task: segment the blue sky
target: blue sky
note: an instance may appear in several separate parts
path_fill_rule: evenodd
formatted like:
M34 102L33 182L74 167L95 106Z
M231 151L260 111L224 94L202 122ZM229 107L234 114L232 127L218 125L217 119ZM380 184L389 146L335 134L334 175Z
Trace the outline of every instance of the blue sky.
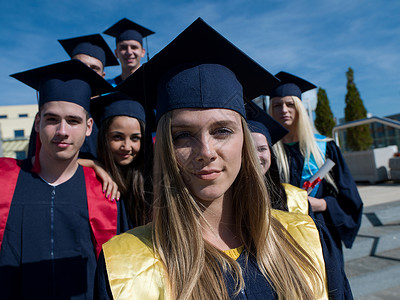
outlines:
M304 78L325 89L335 117L342 118L344 114L346 87L346 70L351 66L355 73L355 81L368 112L379 117L400 113L400 1L394 0L326 0L322 1L288 0L229 0L224 1L158 0L137 1L133 0L79 0L15 0L2 2L0 16L0 105L27 104L36 104L36 92L9 76L13 73L69 59L57 40L77 36L102 32L121 18L126 17L156 32L148 40L150 55L154 55L198 17L202 17L210 25L273 74L283 70ZM106 68L107 78L119 75L119 67ZM104 36L110 47L114 50L114 39ZM315 101L316 90L303 97ZM211 44L208 51L213 51Z

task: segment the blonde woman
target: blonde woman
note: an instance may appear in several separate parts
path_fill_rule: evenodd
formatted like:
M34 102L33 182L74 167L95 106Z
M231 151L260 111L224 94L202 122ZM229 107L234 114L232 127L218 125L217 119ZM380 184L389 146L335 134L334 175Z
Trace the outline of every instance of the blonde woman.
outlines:
M265 173L265 179L270 195L271 204L272 208L292 212L307 214L309 213L309 208L307 191L287 183L281 184L276 156L272 150L273 145L284 137L289 132L263 110L252 102L247 102L246 108L248 124L257 152L262 168ZM352 292L344 270L342 254L335 245L335 243L325 225L316 222L320 235L321 246L322 246L325 265L328 291L330 299L352 299Z
M314 218L321 224L326 225L339 251L342 251L342 241L346 247L351 248L360 226L363 205L354 181L339 149L334 142L321 135L315 135L311 123L301 100L301 94L317 86L296 76L283 72L275 75L281 80L281 84L270 92L270 102L269 111L272 117L290 131L283 139L274 146L278 161L282 181L302 188L311 177L323 165L326 158L330 158L336 165L320 184L316 185L308 198Z
M126 92L137 93L137 81L144 80L146 100L156 105L158 127L156 137L154 165L154 202L152 223L132 230L109 241L103 248L103 255L99 264L99 281L100 293L104 298L125 299L306 299L325 298L324 271L321 267L322 251L319 245L318 233L309 216L285 213L271 210L263 175L245 119L244 98L250 99L277 84L276 79L231 44L199 18L163 50L125 81L120 88ZM259 88L249 89L256 78ZM206 46L211 44L215 51L205 51Z

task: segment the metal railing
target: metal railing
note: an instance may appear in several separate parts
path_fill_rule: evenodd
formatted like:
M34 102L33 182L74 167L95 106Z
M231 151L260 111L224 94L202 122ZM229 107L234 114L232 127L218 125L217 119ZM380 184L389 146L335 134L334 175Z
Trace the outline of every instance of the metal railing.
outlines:
M353 121L340 125L335 126L332 130L332 136L334 137L335 141L339 147L339 140L338 131L341 130L345 129L375 122L395 128L400 129L400 122L392 119L382 117L378 117L374 116L372 117Z

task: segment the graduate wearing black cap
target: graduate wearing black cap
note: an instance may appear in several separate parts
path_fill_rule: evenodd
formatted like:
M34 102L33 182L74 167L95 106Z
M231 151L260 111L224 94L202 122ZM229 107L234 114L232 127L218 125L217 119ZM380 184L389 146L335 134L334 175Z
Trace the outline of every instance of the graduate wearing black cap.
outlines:
M318 232L309 216L273 211L271 216L268 195L248 128L246 124L245 100L250 100L278 84L277 79L223 37L201 19L197 20L147 63L129 77L119 88L133 95L140 94L144 97L147 107L156 109L157 133L155 146L153 223L132 230L113 239L103 245L103 256L99 261L99 286L105 298L180 299L277 299L310 299L324 294L323 284L317 274L320 265L312 265L304 256L306 252L317 261L322 260L322 252L317 243L310 249L310 241L319 240ZM296 249L289 241L291 234L304 248ZM284 224L299 224L294 232L292 226L287 226L289 233L279 223ZM211 43L214 51L205 51Z
M115 66L119 64L113 53L102 36L99 34L92 34L94 35L89 35L66 39L58 40L71 59L78 59L92 69L97 73L104 78L105 76L104 68L108 66Z
M104 78L105 76L104 68L110 66L115 66L119 64L112 51L104 39L100 34L92 34L94 35L89 35L66 39L58 40L64 49L72 59L78 59ZM80 152L80 157L88 159L96 159L97 157L96 145L98 130L97 126L95 123L93 126L91 135L86 138Z
M145 55L145 49L143 45L143 39L152 34L154 34L154 32L125 18L124 18L103 32L106 34L116 38L116 44L115 55L120 61L122 71L120 75L108 81L114 86L120 83L139 68L141 64L141 60Z
M118 62L108 45L100 34L92 34L94 35L89 35L66 39L58 40L71 59L75 59L79 60L104 78L105 74L104 69L107 66L113 66L118 65ZM97 157L96 146L96 141L98 130L96 125L94 124L91 135L86 138L80 152L80 156L86 158L91 158L93 159ZM36 133L33 127L32 129L29 144L28 153L28 157L32 157L34 155L36 147L35 140L36 142Z
M267 169L265 175L265 179L271 195L271 204L273 208L286 211L304 214L309 214L309 208L307 191L287 183L281 183L277 159L272 147L288 133L288 131L264 111L254 103L250 102L246 107L248 122L248 126L252 134L253 139L256 145L263 170ZM315 221L320 235L320 241L323 251L328 289L330 299L352 299L352 294L348 280L344 270L343 258L341 252L337 249L329 231L325 225L318 220Z
M98 159L107 172L110 174L117 184L130 221L129 228L136 227L147 223L150 209L150 199L145 198L148 191L145 192L145 180L149 174L148 171L145 175L145 170L151 171L150 165L151 161L146 160L145 151L145 130L146 118L144 108L139 102L135 101L129 96L121 92L115 92L92 99L91 106L91 112L95 122L99 126L98 142Z
M301 99L302 93L316 87L315 85L301 78L285 72L280 72L276 75L281 81L281 85L269 92L270 100L269 112L273 118L290 131L283 139L274 146L282 181L307 190L307 181L315 174L328 158L336 164L329 173L322 181L314 187L308 198L310 205L310 213L331 240L329 252L334 256L339 256L343 266L342 247L342 242L347 248L351 248L360 226L363 204L352 176L338 147L333 140L315 133ZM336 289L336 295L350 287L344 284ZM333 266L328 272L334 273L338 266Z
M271 165L271 154L270 147L271 147L288 133L288 131L258 106L253 102L246 102L246 111L248 122L248 126L251 132L256 145L257 150L259 154L260 161L265 174L268 170Z
M21 161L5 158L0 159L0 184L3 188L0 216L0 287L2 299L93 299L93 290L96 261L103 243L119 232L119 204L106 200L101 190L102 186L92 169L81 167L77 162L79 150L86 136L90 134L93 120L89 116L90 98L94 95L110 92L112 88L106 81L78 60L71 60L11 75L39 92L39 111L35 118L35 128L38 132L37 151L34 158Z

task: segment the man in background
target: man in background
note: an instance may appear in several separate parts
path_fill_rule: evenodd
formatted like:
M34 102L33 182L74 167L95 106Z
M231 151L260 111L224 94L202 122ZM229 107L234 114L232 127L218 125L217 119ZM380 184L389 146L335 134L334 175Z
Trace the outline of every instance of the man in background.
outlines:
M114 86L116 86L137 70L141 64L141 60L145 55L146 52L143 46L143 38L155 33L154 32L125 18L124 18L103 32L116 38L116 44L115 55L119 60L121 67L121 74L114 78L107 80Z

